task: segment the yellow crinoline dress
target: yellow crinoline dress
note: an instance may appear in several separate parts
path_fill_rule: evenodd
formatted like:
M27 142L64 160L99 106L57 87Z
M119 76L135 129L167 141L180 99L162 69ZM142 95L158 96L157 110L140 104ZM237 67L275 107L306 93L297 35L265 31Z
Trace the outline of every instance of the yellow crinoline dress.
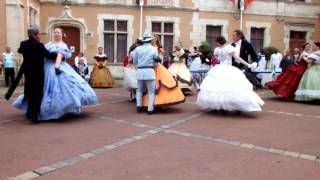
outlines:
M104 62L107 60L107 56L105 55L96 55L94 58L96 59L96 63L91 74L90 81L91 82L89 82L92 87L113 87L114 83L114 81L112 77L112 75L106 63ZM104 67L99 67L99 66L103 66Z
M154 68L156 77L155 81L156 87L156 92L154 104L156 107L159 106L171 105L175 104L182 103L185 101L185 97L178 85L178 83L176 79L174 79L172 75L162 64L159 64ZM146 93L143 97L143 106L146 107L148 106L148 94Z
M183 90L193 91L194 89L194 85L192 75L189 70L185 64L185 59L183 58L175 57L175 60L171 65L168 70L177 80L180 88Z

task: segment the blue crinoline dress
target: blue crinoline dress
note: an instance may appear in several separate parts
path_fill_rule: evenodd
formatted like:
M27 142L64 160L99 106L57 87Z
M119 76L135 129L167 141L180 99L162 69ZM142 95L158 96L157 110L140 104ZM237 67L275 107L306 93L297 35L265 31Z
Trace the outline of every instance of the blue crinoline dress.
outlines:
M45 75L43 97L40 110L39 120L44 120L59 119L64 115L68 113L79 114L81 113L81 107L87 105L95 105L97 102L97 97L95 92L89 85L69 64L64 61L61 62L60 69L63 72L58 76L55 71L55 60L45 60L44 71ZM68 48L66 44L62 43L59 45L49 42L45 47L51 52L59 52L63 54L65 58L70 58L72 54ZM25 100L23 103L23 95L20 95L13 105L17 108L27 111L27 103Z

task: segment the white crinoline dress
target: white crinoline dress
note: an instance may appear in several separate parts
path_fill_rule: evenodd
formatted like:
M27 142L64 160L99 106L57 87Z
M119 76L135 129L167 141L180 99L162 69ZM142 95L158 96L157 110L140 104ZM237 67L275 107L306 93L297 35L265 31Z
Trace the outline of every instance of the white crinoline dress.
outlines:
M219 58L220 63L210 69L206 77L203 81L200 87L200 91L197 98L197 104L201 107L206 110L218 110L237 111L248 112L261 111L261 107L264 103L262 99L253 91L253 85L249 82L245 76L242 71L237 68L232 66L232 56L235 52L235 48L230 45L227 45L223 47L217 47L213 53Z

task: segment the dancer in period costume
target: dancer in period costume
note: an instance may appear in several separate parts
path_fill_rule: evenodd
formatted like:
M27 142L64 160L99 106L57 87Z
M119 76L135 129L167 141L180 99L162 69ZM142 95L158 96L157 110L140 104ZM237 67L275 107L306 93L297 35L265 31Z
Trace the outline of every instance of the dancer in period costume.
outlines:
M308 64L307 62L307 58L310 52L311 46L308 42L302 47L303 51L299 59L294 64L290 66L281 74L276 78L278 79L266 83L266 86L270 87L276 95L281 96L286 100L289 101L293 101L295 97L295 92L297 89L299 85L301 79L306 69Z
M245 38L242 31L240 30L235 30L233 33L232 37L234 42L231 45L235 47L236 53L236 55L243 59L244 60L248 63L249 61L249 55L251 59L251 60L255 65L258 61L256 53L253 48L253 47ZM256 74L249 68L247 68L244 64L240 63L238 63L233 57L233 66L235 66L239 68L240 70L244 71L244 73L249 81L256 87L259 88L263 87L262 86L259 80L256 78Z
M56 58L57 54L53 52L51 53L46 49L44 45L40 42L41 36L39 32L39 29L35 27L28 28L28 33L29 39L25 41L21 42L18 52L22 54L24 59L19 71L19 72L15 81L8 91L5 98L9 100L14 90L18 84L23 74L25 78L24 87L24 96L20 100L25 103L27 108L25 108L27 118L34 122L38 122L39 118L40 108L43 96L44 78L44 58L52 59Z
M187 59L185 52L182 47L177 45L176 47L175 45L175 50L173 54L173 62L168 69L171 74L175 77L179 84L179 87L184 91L191 91L194 89L194 85L192 75L187 67L185 62Z
M288 67L289 67L295 63L294 57L291 51L292 50L288 50L282 59L280 63L280 67L282 70L282 72L286 71Z
M158 56L158 54L157 49L156 49L151 45L152 37L149 33L144 33L142 42L144 42L142 46L136 48L133 57L133 62L137 67L137 84L136 101L136 105L137 111L138 113L142 112L143 100L144 85L146 85L148 94L148 101L147 105L148 109L148 114L153 114L154 110L155 87L155 77L154 66L156 65L155 60Z
M93 87L113 87L114 83L114 81L112 77L112 75L107 65L107 55L103 53L103 49L104 48L100 47L98 49L98 54L95 55L94 58L96 61L96 63L91 74L90 81L90 85Z
M166 54L165 50L162 45L160 41L160 39L159 35L154 35L152 40L151 42L152 46L153 46L157 49L159 58L161 59L161 62L160 63L164 65L167 69L169 67L169 63L168 61L164 62L165 52Z
M236 59L236 60L250 68L255 68L255 65L249 64L235 54L235 48L230 45L226 45L226 41L224 37L220 36L222 37L217 37L217 41L220 46L215 49L214 54L218 58L220 63L210 69L206 77L202 83L200 87L200 91L197 100L197 104L206 110L218 110L237 111L250 112L257 111L261 111L261 107L264 103L260 98L253 90L253 86L247 79L242 71L232 65L232 57Z
M136 96L137 82L137 77L136 75L137 71L136 66L137 65L133 64L133 59L134 51L136 48L137 47L142 45L142 44L141 40L138 39L135 44L134 44L130 47L128 56L128 60L127 64L124 69L123 83L123 87L129 91L130 93L130 100L133 101L134 101Z
M300 101L307 101L320 100L320 42L316 42L315 44L314 42L313 48L314 52L308 56L308 60L309 66L303 75L298 88L296 92L295 93L295 100Z
M71 52L68 48L66 44L62 40L62 30L59 28L55 28L53 34L54 32L54 42L50 42L45 45L46 49L51 52L57 52L59 53L55 62L49 57L51 59L47 59L44 65L44 72L45 76L44 80L43 97L40 110L39 116L39 120L47 121L46 120L58 119L67 113L80 114L82 106L87 105L92 105L96 104L97 98L95 93L89 85L68 63L63 60L71 57ZM23 101L24 98L22 94L14 103L14 106L24 110L28 108L28 105L26 101Z
M178 83L171 73L167 70L165 66L161 64L161 60L159 58L159 63L154 67L155 77L155 92L156 92L154 100L154 106L161 107L168 105L176 104L181 103L185 101L185 97L182 92L180 88L178 87ZM144 107L148 106L149 98L148 94L145 94L143 98L143 105Z

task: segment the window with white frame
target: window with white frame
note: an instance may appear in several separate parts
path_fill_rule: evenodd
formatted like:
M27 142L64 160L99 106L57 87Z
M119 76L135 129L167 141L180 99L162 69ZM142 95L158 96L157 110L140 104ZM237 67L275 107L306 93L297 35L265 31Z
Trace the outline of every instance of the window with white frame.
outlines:
M158 35L160 38L160 40L166 53L167 54L171 54L173 50L174 36L174 23L172 22L152 22L152 33Z
M207 25L206 28L206 40L210 45L212 48L216 48L218 46L218 42L217 44L216 39L219 35L220 37L222 33L222 26L217 26Z
M29 7L29 24L30 26L37 25L37 18L36 20L37 16L37 10L32 7Z
M127 24L128 24L126 20L104 20L104 50L108 57L108 61L114 63L121 63L126 56L127 54L127 47L128 29Z
M260 28L252 27L251 30L250 41L253 47L256 52L260 52L260 51L264 46L264 38L265 28Z

